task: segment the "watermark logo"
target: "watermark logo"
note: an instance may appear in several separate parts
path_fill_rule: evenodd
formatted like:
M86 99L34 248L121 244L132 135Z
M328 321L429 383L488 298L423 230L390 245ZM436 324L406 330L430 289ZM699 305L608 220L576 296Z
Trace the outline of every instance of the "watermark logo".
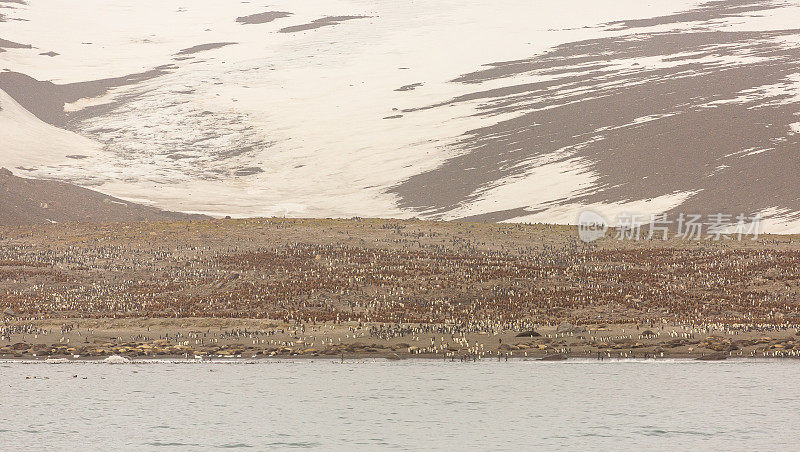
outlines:
M578 229L579 237L583 242L590 243L606 236L608 228L608 224L604 217L595 211L589 210L584 210L579 214L578 221Z
M753 216L724 214L720 213L704 216L697 214L680 214L675 218L670 218L666 213L649 215L624 212L616 216L614 239L625 241L656 240L668 240L670 236L686 240L708 240L712 241L733 240L741 240L746 236L756 241L761 232L762 217L758 214ZM584 242L589 243L605 237L610 225L603 216L593 210L584 210L578 215L578 236Z

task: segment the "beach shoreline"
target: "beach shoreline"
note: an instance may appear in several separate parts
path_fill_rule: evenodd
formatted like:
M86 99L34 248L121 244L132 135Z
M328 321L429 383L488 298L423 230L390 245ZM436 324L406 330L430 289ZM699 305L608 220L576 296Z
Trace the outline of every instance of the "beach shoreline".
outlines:
M710 329L706 326L621 324L613 325L542 325L525 332L512 330L459 332L452 325L436 324L320 323L308 322L286 323L260 319L195 319L55 319L32 321L7 321L2 325L3 336L0 340L0 359L29 360L63 359L80 360L103 360L114 355L133 360L184 359L206 360L213 359L312 359L335 360L384 359L390 360L423 359L462 361L524 359L551 361L571 359L615 360L648 359L678 359L715 360L757 358L800 358L800 339L797 328L782 327L734 329L730 328Z

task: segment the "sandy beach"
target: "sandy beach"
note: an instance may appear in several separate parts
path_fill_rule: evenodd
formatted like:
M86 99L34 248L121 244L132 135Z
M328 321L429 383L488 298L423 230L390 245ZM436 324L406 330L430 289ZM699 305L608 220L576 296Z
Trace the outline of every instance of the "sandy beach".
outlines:
M0 359L102 359L115 355L133 359L173 358L180 359L326 358L339 360L373 358L398 359L423 358L453 361L528 359L555 361L573 358L594 359L680 359L719 360L741 358L800 358L799 325L755 328L741 328L678 325L602 324L575 326L566 322L558 326L543 326L523 332L490 329L466 331L454 325L438 324L412 324L308 322L286 323L253 319L188 319L70 319L6 322L0 328Z

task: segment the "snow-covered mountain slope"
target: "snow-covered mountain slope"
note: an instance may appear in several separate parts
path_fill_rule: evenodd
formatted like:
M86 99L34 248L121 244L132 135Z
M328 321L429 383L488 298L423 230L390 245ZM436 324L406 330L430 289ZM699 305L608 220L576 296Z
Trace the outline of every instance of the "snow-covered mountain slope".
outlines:
M678 0L456 1L338 0L255 2L133 0L29 0L25 3L0 2L0 48L0 79L0 163L24 175L75 182L129 200L146 200L162 208L223 215L380 216L511 221L572 222L588 206L611 217L617 212L764 213L768 231L800 233L800 185L797 181L800 132L800 0Z

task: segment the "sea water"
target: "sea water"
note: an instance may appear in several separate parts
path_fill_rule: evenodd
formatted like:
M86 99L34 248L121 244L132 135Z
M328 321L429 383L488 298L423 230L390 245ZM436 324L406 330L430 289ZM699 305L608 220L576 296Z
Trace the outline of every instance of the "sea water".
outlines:
M161 449L198 450L222 448L401 449L481 449L514 450L679 448L722 449L783 449L800 442L799 387L795 383L800 361L739 360L719 362L675 361L585 361L543 362L516 360L461 363L430 360L382 361L266 360L201 363L158 361L111 364L99 362L50 363L15 361L0 361L0 448L5 450L54 449L156 450Z

